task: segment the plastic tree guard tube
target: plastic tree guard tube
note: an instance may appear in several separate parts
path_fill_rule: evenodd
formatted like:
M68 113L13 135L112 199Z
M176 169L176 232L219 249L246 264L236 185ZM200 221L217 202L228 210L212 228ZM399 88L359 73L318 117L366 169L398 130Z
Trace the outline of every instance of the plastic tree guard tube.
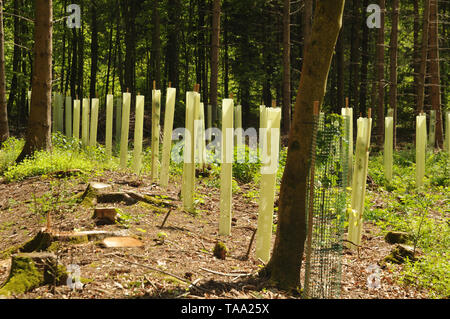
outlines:
M152 180L157 180L159 176L158 174L159 164L159 148L160 126L160 117L161 95L161 90L152 90L152 135L151 146L152 150L151 157L151 172Z
M423 186L423 181L425 173L425 167L426 145L427 140L426 119L426 115L420 115L416 117L416 186L419 187Z
M128 153L128 147L129 125L130 112L131 98L131 93L123 93L123 100L122 117L121 132L120 155L120 167L125 168L127 167Z
M109 94L107 95L106 104L106 123L105 142L106 154L108 158L110 158L112 154L112 145L113 123L113 95Z
M71 137L72 135L72 99L70 96L66 96L65 101L65 134L67 137Z
M73 132L72 136L77 139L81 138L80 137L80 110L81 112L80 105L80 100L74 100L73 119Z
M98 98L94 98L93 100L92 98L91 115L91 122L89 138L89 145L93 147L96 146L97 140L98 117L99 104L99 100Z
M388 181L392 181L393 167L393 117L386 117L385 120L385 130L384 153L384 161L385 177Z
M134 135L134 141L133 164L133 169L134 173L139 174L141 169L142 146L143 140L143 134L144 112L144 104L145 98L141 95L136 96L136 117Z
M267 130L265 136L261 172L261 179L258 221L256 237L256 258L260 258L263 262L267 263L270 257L271 242L273 221L276 180L279 156L280 132L281 108L267 108Z
M163 146L162 153L162 161L161 170L160 183L162 187L167 187L169 180L169 174L170 160L172 141L172 134L174 117L174 113L176 94L176 88L167 88L166 104L164 126Z
M221 154L221 177L220 208L219 235L227 236L231 234L232 206L232 166L234 149L233 144L234 135L233 132L233 119L234 103L233 99L223 99L222 104L222 140L221 147L222 145Z
M83 146L87 146L89 141L89 107L90 109L89 103L89 99L87 98L83 98L82 103L82 144Z

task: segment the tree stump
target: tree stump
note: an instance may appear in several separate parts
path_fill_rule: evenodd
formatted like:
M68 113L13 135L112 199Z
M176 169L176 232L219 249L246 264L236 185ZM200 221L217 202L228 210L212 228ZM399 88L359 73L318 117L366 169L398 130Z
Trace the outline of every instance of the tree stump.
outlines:
M65 267L57 264L57 257L53 253L45 252L36 252L32 253L21 253L13 255L10 273L7 280L0 289L0 296L5 296L7 297L28 292L40 286L48 284L63 284L67 279L67 275Z

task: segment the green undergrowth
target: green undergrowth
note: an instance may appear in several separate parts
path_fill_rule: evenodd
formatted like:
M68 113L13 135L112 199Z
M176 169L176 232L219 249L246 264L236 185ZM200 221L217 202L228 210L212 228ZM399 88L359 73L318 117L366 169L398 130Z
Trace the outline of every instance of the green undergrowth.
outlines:
M8 182L15 181L19 181L29 177L49 174L53 172L73 170L77 169L89 175L92 171L99 172L106 169L113 169L117 167L117 163L106 156L103 146L82 148L79 141L66 137L58 133L52 135L52 151L38 151L18 164L14 161L20 153L25 141L11 137L0 150L0 175Z
M448 153L442 152L434 152L428 149L426 161L426 172L423 187L416 188L415 181L415 152L413 147L409 147L394 154L393 181L387 181L384 176L383 154L372 154L369 164L369 175L373 181L373 185L368 188L365 213L365 220L371 221L380 227L383 236L390 230L409 232L411 239L409 245L415 247L419 258L415 261L407 261L403 270L398 277L400 282L426 289L430 292L430 297L441 298L450 298L450 265L449 261L450 247L450 197L449 186L450 182Z

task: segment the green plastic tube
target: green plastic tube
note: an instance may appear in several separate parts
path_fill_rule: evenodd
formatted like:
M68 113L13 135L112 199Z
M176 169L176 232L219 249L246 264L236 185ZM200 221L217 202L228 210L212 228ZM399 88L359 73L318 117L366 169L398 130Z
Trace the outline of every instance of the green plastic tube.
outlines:
M131 93L123 93L123 97L122 120L121 126L120 159L120 167L125 168L127 167L128 155L128 147L129 125L130 112L131 98Z
M143 134L144 112L144 104L145 98L141 95L136 96L136 112L135 116L136 116L134 135L134 140L133 163L133 169L134 173L139 174L141 169L142 154Z
M161 187L168 187L169 177L170 160L172 141L172 136L174 116L175 103L176 99L176 88L169 88L167 89L164 127L163 145L162 154L162 160L160 182Z

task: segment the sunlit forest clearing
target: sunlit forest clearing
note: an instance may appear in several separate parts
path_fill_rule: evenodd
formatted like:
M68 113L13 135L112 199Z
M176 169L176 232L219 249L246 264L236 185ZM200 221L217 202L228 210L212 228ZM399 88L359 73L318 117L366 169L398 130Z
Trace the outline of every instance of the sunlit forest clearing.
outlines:
M450 1L426 0L400 4L400 0L343 0L261 1L203 0L112 1L14 0L0 2L0 255L0 298L47 299L147 298L220 299L408 299L450 298L450 127L448 34Z

